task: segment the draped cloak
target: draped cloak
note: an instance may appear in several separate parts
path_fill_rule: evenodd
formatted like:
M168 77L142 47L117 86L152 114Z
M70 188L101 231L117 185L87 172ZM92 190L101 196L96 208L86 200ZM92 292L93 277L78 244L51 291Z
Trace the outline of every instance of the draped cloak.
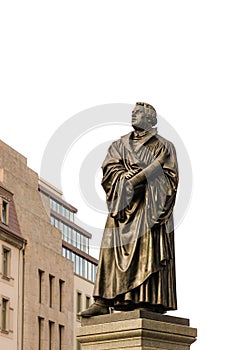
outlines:
M173 310L177 309L176 298L175 263L173 219L172 215L178 184L178 169L175 149L172 143L157 134L156 130L152 128L153 132L148 132L138 141L134 142L133 138L134 132L127 134L120 139L112 143L102 166L103 174L102 185L105 191L109 212L102 240L96 279L93 296L111 300L115 306L129 300L136 304L147 303L151 305L161 305L164 310ZM137 173L144 170L156 160L159 166L132 189L129 185L126 176L131 171Z

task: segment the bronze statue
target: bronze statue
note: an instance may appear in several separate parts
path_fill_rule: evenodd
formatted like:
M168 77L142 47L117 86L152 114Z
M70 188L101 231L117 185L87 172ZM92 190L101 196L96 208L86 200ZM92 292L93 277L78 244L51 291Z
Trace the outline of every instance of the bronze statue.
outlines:
M176 196L178 183L178 169L175 149L172 143L157 134L157 129L153 127L157 124L157 114L155 109L147 103L137 102L132 113L132 121L133 131L114 142L110 146L102 167L103 171L102 185L105 190L109 212L103 236L95 285L93 295L95 302L86 310L80 313L81 317L89 317L109 313L109 307L119 310L132 310L136 308L146 308L155 312L164 313L169 310L177 310L176 294L175 264L173 219L172 214Z

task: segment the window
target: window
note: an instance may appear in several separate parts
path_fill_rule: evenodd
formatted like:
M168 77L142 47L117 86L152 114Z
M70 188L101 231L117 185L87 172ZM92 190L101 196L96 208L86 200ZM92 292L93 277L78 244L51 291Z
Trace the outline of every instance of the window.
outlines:
M81 249L81 237L80 233L77 232L77 246L76 244L77 248Z
M87 279L87 260L85 259L83 259L83 275L82 276Z
M10 277L10 263L11 253L11 249L7 247L4 247L3 245L3 252L2 250L3 260L3 267L2 274L3 272L3 277L8 278Z
M50 321L49 322L49 350L54 350L54 322Z
M39 269L38 271L39 287L39 303L42 303L42 290L43 280L44 276L43 278L44 273L43 271Z
M59 311L62 312L63 308L64 288L64 283L66 283L62 280L59 280Z
M70 243L71 245L72 241L72 230L68 225L67 232L67 239L68 243Z
M72 242L71 242L73 246L77 247L76 246L76 243L77 245L76 240L76 230L72 229Z
M9 330L9 300L5 298L2 298L1 309L1 328L2 332L8 332Z
M54 226L59 229L59 221L56 219L54 219Z
M77 314L82 311L82 293L78 291L77 290L76 299L76 319L77 321L80 320L80 316Z
M90 305L90 303L91 297L86 295L86 309L88 309Z
M64 331L64 327L63 325L59 325L59 348L57 349L62 350L63 348L63 343Z
M53 216L51 216L50 218L50 222L54 227L55 220Z
M75 272L76 274L80 274L80 257L77 255L76 254L75 261Z
M62 256L65 257L66 257L66 248L63 247L62 250Z
M44 319L40 317L38 317L38 350L42 350L43 349L42 345L43 341L43 337L44 325Z
M0 200L0 204L1 210L0 209L1 222L4 224L8 225L8 202L1 198Z
M54 289L53 291L54 287L54 276L50 275L49 276L49 305L52 309L53 305L53 298L54 296L53 297Z

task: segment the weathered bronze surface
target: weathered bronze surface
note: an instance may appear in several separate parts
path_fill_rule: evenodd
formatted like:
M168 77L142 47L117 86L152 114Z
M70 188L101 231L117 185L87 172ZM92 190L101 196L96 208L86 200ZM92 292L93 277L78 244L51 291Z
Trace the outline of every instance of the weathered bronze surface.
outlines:
M106 306L111 306L118 310L130 310L141 307L147 308L156 312L163 313L177 308L176 293L175 264L173 219L172 215L178 186L178 169L175 149L172 143L160 136L154 127L157 123L156 112L151 105L138 102L132 113L132 121L133 131L114 142L110 146L102 167L103 171L102 185L105 190L109 212L102 240L96 281L93 295L96 302L90 313L87 309L82 315L87 317L97 314L106 313ZM94 313L97 306L98 312Z

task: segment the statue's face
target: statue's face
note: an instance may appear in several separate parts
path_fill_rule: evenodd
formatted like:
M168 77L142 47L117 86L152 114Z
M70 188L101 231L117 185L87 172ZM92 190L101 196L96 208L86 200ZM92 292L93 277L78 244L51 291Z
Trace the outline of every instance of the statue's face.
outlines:
M152 126L148 124L144 109L144 107L139 105L136 105L133 110L132 113L132 126L136 129L148 129L149 125L150 127Z

